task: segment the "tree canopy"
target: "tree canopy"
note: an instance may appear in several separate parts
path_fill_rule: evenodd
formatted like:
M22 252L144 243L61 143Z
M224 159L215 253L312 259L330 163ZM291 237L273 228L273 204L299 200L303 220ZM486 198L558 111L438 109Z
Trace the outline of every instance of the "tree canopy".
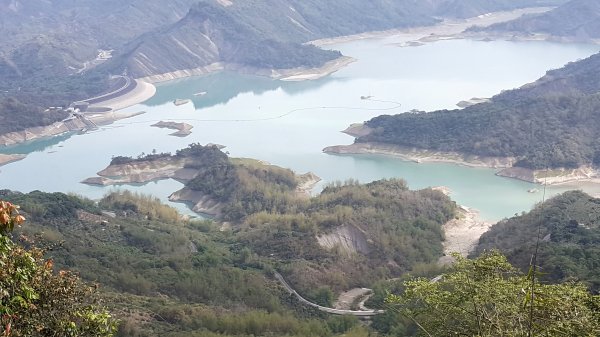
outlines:
M18 207L6 201L0 201L0 335L4 337L47 336L86 336L103 337L112 336L116 326L109 313L102 307L99 299L95 296L96 287L83 284L77 275L71 272L62 270L55 273L52 260L43 259L43 250L36 248L27 249L15 243L10 236L10 232L18 225L24 222L25 218L19 214ZM25 243L30 242L24 237Z
M521 273L509 263L503 255L494 251L485 253L476 259L471 260L455 255L457 260L451 270L432 280L422 278L412 279L404 282L404 292L399 295L391 295L386 299L390 305L418 327L419 335L428 336L598 336L600 332L600 296L591 295L584 285L575 283L551 284L542 284L536 283L533 292L531 279L535 275Z

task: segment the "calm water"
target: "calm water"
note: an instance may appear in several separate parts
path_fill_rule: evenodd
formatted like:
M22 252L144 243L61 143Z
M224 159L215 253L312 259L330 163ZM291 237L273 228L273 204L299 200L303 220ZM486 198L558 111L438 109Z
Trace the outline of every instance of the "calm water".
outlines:
M564 45L545 42L480 42L464 40L442 41L418 47L402 48L390 45L398 41L392 38L353 42L330 46L360 60L326 79L307 82L282 82L259 77L238 75L227 72L169 82L158 86L157 95L143 104L127 109L148 112L143 115L113 124L91 133L73 136L69 135L0 150L4 153L30 153L26 159L0 168L0 187L24 191L35 190L73 192L97 199L112 189L84 185L79 182L104 168L115 155L137 155L155 150L172 152L193 142L223 144L232 156L257 158L301 172L313 171L327 182L354 178L364 182L391 177L403 177L414 189L441 185L448 186L453 192L452 196L457 202L480 210L486 219L495 220L527 210L542 198L540 194L527 193L534 185L514 180L496 177L493 170L468 168L449 164L418 164L380 156L338 156L322 154L321 150L326 146L351 143L354 139L339 132L352 123L365 121L377 115L399 113L413 109L428 110L454 108L458 101L475 97L489 97L504 89L514 88L538 78L548 70L597 52L598 45ZM125 188L156 195L163 199L183 185L171 179L139 186L129 186ZM194 125L193 133L185 139L169 136L172 130L154 128L149 125L161 120L183 121ZM190 98L194 103L176 107L171 102L176 98ZM374 101L361 100L360 95L373 95ZM551 192L556 193L567 188L553 188ZM208 93L203 96L192 95L203 91Z

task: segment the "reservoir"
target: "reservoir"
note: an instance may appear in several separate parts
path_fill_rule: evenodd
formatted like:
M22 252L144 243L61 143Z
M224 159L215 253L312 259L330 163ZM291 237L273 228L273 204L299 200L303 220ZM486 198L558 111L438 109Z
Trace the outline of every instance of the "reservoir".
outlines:
M327 182L352 178L363 182L392 177L404 178L412 189L444 185L452 190L451 197L459 203L479 210L486 220L496 220L529 210L535 203L541 201L541 193L528 193L535 185L494 175L495 170L471 168L448 164L408 162L382 156L336 156L322 153L323 147L353 143L353 138L340 132L352 123L362 122L381 114L394 114L416 109L420 110L455 109L457 102L475 97L490 97L502 90L515 88L541 77L546 71L598 52L598 45L498 41L446 40L413 47L400 47L395 37L355 41L328 46L358 60L333 75L315 81L287 82L261 77L223 72L157 84L157 94L145 103L127 109L131 111L146 111L143 115L120 121L82 135L65 135L41 141L0 149L0 153L29 153L24 160L0 167L0 188L24 191L70 192L96 199L116 188L90 186L79 183L108 165L113 155L137 156L142 153L173 152L194 142L223 144L231 156L256 158L303 173L312 171L324 180L315 192ZM121 187L155 195L163 200L182 186L178 181L164 180L143 185ZM192 134L183 138L169 136L173 131L149 126L161 120L193 124ZM191 103L177 106L172 103L176 99L190 99ZM551 187L548 194L563 192L568 187ZM587 192L598 193L593 187L586 187ZM373 96L371 100L363 100L360 96Z

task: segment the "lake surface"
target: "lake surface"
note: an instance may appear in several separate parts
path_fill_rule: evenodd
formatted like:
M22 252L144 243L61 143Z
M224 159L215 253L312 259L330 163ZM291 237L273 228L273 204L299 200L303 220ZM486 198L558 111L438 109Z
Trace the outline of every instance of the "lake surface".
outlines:
M397 37L357 41L329 46L357 59L352 65L324 79L305 82L286 82L225 72L173 81L158 85L157 94L145 103L127 109L134 111L147 111L144 115L121 121L84 135L68 135L8 148L0 148L1 153L30 153L25 160L0 167L0 187L27 192L33 190L72 192L97 199L116 187L96 187L78 183L107 166L112 156L121 155L137 156L143 152L173 152L193 142L224 144L231 156L256 158L301 172L311 171L323 178L323 183L351 178L366 182L382 178L399 177L406 179L412 189L443 185L452 189L452 198L461 204L478 209L487 220L495 220L528 210L541 199L541 194L527 193L535 185L495 176L492 169L477 169L448 164L418 164L381 156L339 156L323 154L322 149L326 146L351 143L354 139L340 132L352 123L361 122L381 114L393 114L415 109L423 110L452 109L458 101L478 97L489 97L503 90L517 87L540 77L548 70L590 55L598 51L599 46L582 44L559 44L547 42L521 42L453 40L435 42L417 47L396 47ZM152 194L164 200L183 185L171 179L138 186L121 187ZM184 138L169 136L174 131L149 126L160 120L186 122L195 125L191 135ZM191 104L176 106L171 102L177 98L193 99ZM549 189L550 194L565 191L566 187ZM360 100L363 95L372 95L374 100ZM193 96L205 91L207 95Z

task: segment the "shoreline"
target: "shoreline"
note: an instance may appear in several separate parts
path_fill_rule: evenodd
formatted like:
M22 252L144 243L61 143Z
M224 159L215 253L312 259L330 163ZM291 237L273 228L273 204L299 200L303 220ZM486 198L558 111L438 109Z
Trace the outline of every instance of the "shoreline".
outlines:
M327 147L322 151L327 154L350 155L357 155L368 154L389 156L417 163L447 163L476 168L508 168L512 166L516 160L513 158L491 157L484 157L469 155L465 155L458 153L449 153L445 152L424 150L383 143L365 142L367 143L356 143L349 145L340 145Z
M352 63L357 60L348 56L343 56L327 62L320 67L314 68L310 68L302 67L286 69L275 69L257 68L220 62L213 63L205 66L189 69L180 70L142 77L138 80L152 84L160 83L189 77L206 75L222 71L233 71L242 74L261 76L268 77L276 80L291 81L299 81L314 80L322 78L332 74Z
M442 243L444 256L439 259L438 263L443 265L449 263L453 260L452 253L459 253L461 256L466 257L475 250L481 236L488 231L494 224L494 222L486 221L482 219L478 210L461 205L456 205L458 206L456 217L442 225L442 229L444 232L445 239ZM437 186L430 189L439 191L449 197L452 193L451 189L445 186Z
M181 158L169 156L160 158L136 161L120 164L110 164L95 175L80 182L84 184L104 187L118 185L144 184L165 179L173 179L185 183L193 179L201 170L196 168L187 168L196 164L198 159L192 158ZM186 204L192 211L202 215L218 218L224 204L201 192L192 190L184 186L181 190L173 191L168 198L173 202L180 202ZM298 198L311 198L310 192L321 179L312 172L301 174L294 172L298 184L294 192ZM272 165L267 163L263 165Z
M110 124L116 121L136 116L145 113L141 111L133 112L124 112L120 110L142 103L156 94L156 87L153 85L144 81L136 80L137 84L135 89L121 96L116 97L106 101L90 105L93 108L105 108L107 112L91 113L83 113L78 117L69 118L62 121L55 122L49 125L33 127L0 135L0 146L12 146L27 142L53 137L67 132L87 130L90 126L90 120L94 124Z
M27 155L17 154L0 154L0 166L1 166L14 162L24 159L26 156Z
M261 69L219 62L192 69L187 69L144 77L136 79L137 85L133 91L107 101L91 105L94 107L107 107L117 111L141 103L155 95L157 89L153 84L187 77L204 75L225 70L229 70L244 74L252 74L287 81L295 81L314 80L330 75L356 61L353 57L343 56L337 59L330 61L318 68L272 69ZM494 34L463 34L466 29L474 25L485 26L514 19L524 14L541 13L551 10L553 7L534 7L509 11L490 13L471 18L454 20L446 20L432 26L425 26L383 31L367 32L353 35L315 40L307 42L318 47L359 40L395 36L404 37L405 41L397 45L401 47L420 45L424 43L453 38L493 38ZM31 128L16 132L0 135L0 145L8 146L42 138L55 136L70 131L84 130L85 125L79 125L75 128L67 127L59 122L50 125ZM102 118L97 115L89 119L95 118L102 123L109 123L121 119Z
M475 25L486 27L496 23L509 21L520 17L525 14L540 14L551 10L555 7L532 7L508 11L502 11L485 14L470 18L446 20L431 26L423 26L417 27L368 32L345 36L318 39L307 43L319 47L368 39L394 37L393 36L405 37L407 41L415 43L421 42L432 42L452 37L456 38L468 28ZM401 47L412 46L412 43L411 43L400 45Z
M366 142L347 145L330 146L323 149L324 153L336 155L380 155L393 157L417 163L446 163L475 168L482 168L499 169L494 175L540 185L557 186L582 185L579 188L585 188L585 184L600 186L600 170L589 166L584 166L574 169L559 168L548 170L536 170L513 166L518 159L509 157L486 157L450 152L434 151L385 143ZM363 123L354 123L341 132L356 138L368 135L373 130Z
M574 169L566 169L562 168L549 170L547 178L544 170L533 170L525 168L511 166L516 162L516 158L500 157L483 157L472 155L425 150L400 146L392 144L366 142L326 147L322 152L333 155L382 155L416 163L444 163L476 168L498 169L495 175L501 177L519 180L537 185L558 186L566 186L573 185L585 190L587 185L600 186L600 170L587 166Z
M458 253L465 257L475 250L481 236L488 231L495 224L491 222L482 220L478 211L468 207L459 205L458 213L456 218L441 226L445 235L445 239L442 243L445 256L440 258L440 263L444 264L447 259L453 259L449 254Z
M600 184L600 170L594 168L590 166L582 166L575 169L568 169L562 168L546 170L535 170L518 167L514 167L503 169L495 174L499 176L516 179L540 185L556 186L586 183L596 185Z

